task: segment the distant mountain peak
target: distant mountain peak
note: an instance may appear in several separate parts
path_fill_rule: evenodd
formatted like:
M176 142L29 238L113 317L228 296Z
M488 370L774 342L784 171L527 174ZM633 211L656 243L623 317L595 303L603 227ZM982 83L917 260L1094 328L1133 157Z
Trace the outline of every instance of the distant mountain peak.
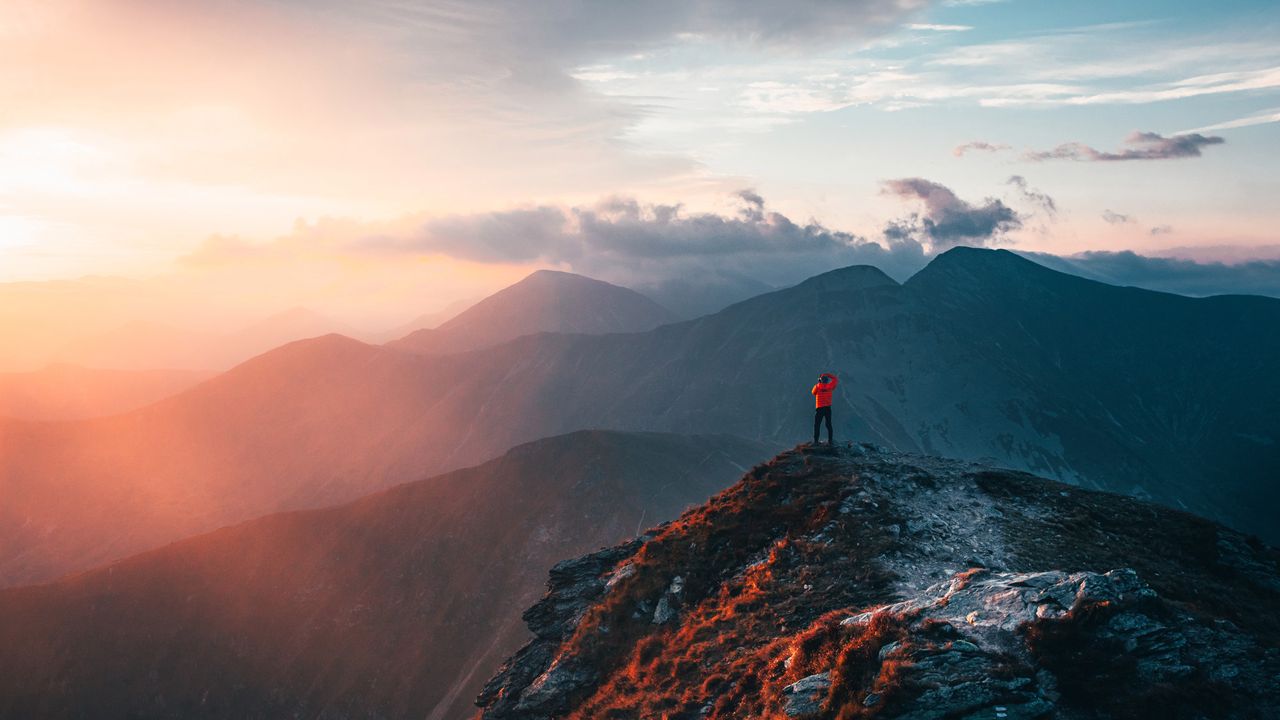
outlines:
M603 281L579 274L571 272L552 269L539 269L526 276L521 282L537 279L542 280L586 281L593 283L610 284Z
M278 367L292 369L295 362L300 361L310 364L315 363L325 364L346 362L352 359L376 354L380 348L335 332L308 338L288 342L247 360L216 379L217 382L225 382L225 378L232 377L248 368L260 369Z
M842 289L866 289L878 287L895 287L900 285L877 267L869 265L853 265L831 270L809 278L800 283L797 287L838 287Z
M420 330L390 344L398 349L424 354L450 354L494 346L521 336L543 332L595 334L644 331L676 320L671 312L649 298L633 290L581 275L555 270L537 270L519 281L485 298L433 330Z
M616 293L637 296L651 303L652 301L630 289L601 280L570 272L550 269L538 269L515 283L493 294L476 305L529 292L561 291L597 291L607 293ZM454 319L461 321L466 311Z
M906 285L918 285L944 278L955 278L966 277L980 279L1003 278L1042 278L1065 275L1008 250L959 246L948 250L938 255L907 281Z

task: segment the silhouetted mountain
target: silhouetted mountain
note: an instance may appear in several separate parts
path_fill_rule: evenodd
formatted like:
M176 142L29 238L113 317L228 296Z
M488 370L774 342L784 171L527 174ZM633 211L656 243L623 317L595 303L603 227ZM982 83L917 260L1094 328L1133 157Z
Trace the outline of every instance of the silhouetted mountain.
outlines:
M210 348L215 344L216 334L148 321L133 321L106 332L76 340L61 348L55 355L58 361L110 369L189 368L205 370L221 370L217 358L205 357L194 348Z
M340 323L305 307L294 307L270 316L226 336L223 341L233 348L247 353L231 360L228 365L232 365L285 343L301 339L336 333L349 334L353 331Z
M628 538L650 523L669 519L727 486L748 467L773 452L759 444L725 437L581 432L522 445L487 464L404 485L336 508L275 515L187 540L49 585L0 591L0 718L387 718L464 718L474 713L471 700L504 658L527 640L518 612L538 597L545 574L556 560Z
M1101 284L1054 272L1004 251L958 249L944 254L902 286L870 266L844 268L732 306L714 315L633 334L530 334L495 348L451 355L418 356L335 337L293 343L153 407L101 421L56 424L0 423L0 471L14 500L0 505L0 579L9 584L51 578L199 531L269 512L341 502L427 472L441 472L490 458L518 443L584 428L724 433L783 444L808 436L813 410L808 388L819 371L834 371L842 378L834 407L837 438L871 439L896 449L965 458L984 458L1074 483L1147 497L1276 539L1280 486L1280 301L1255 297L1188 298Z
M132 322L106 333L83 339L67 345L57 355L61 361L92 367L134 370L169 368L224 370L287 342L333 333L350 331L339 323L306 308L294 308L273 315L234 332L226 333L194 331L188 328L150 322Z
M455 353L497 345L520 336L542 332L599 334L645 331L677 319L668 310L635 291L571 273L547 270L540 270L476 304L434 329L417 331L389 345L395 348L423 354Z
M213 375L207 371L173 370L145 370L131 371L95 369L66 364L53 364L39 371L8 373L0 373L0 416L28 420L63 420L98 417L120 413L146 405L191 387Z
M546 596L523 615L535 637L488 683L479 698L484 720L801 717L808 718L1270 718L1280 702L1280 553L1227 528L1183 512L982 465L859 447L792 451L762 465L708 503L636 540L555 566Z
M471 298L452 302L439 311L422 314L407 322L390 329L372 333L365 333L360 335L360 339L373 343L381 344L400 339L416 331L427 329L433 329L453 318L476 303L477 299Z

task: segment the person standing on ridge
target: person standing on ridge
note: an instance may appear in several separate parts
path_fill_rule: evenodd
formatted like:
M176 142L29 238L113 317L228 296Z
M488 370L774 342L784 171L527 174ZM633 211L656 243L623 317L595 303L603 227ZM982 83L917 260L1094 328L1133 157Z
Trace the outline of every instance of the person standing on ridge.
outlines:
M825 418L828 441L828 445L833 445L832 414L831 406L833 393L838 384L838 379L833 373L824 373L818 378L818 383L813 386L811 393L815 398L815 411L813 433L813 444L818 445L821 423Z

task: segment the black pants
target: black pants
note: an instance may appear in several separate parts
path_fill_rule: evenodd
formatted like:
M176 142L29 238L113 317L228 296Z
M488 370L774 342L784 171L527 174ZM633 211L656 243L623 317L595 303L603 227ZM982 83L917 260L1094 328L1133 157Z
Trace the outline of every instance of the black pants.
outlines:
M815 408L813 435L815 444L819 442L819 438L821 423L825 418L828 441L829 445L833 443L832 418L831 406Z

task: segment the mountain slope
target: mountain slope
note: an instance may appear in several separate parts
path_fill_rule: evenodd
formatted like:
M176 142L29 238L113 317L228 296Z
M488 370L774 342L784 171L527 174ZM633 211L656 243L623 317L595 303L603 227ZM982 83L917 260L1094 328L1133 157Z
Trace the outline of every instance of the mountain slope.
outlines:
M484 678L527 638L518 620L519 609L536 599L546 572L557 559L614 543L715 493L770 451L755 443L722 437L582 432L523 445L484 465L401 486L343 506L267 517L191 539L49 585L0 590L0 717L94 718L465 717Z
M675 316L652 300L632 290L571 273L541 270L477 303L436 328L416 331L389 345L398 349L425 354L440 354L462 352L497 345L520 336L542 332L595 334L641 332L675 320Z
M121 413L149 404L193 386L211 376L210 372L181 370L149 370L131 371L94 369L73 365L54 364L35 372L0 373L0 417L30 420L67 420L97 417Z
M509 660L478 698L486 720L564 718L913 717L1260 718L1280 704L1280 553L1212 522L1121 496L1093 492L990 466L887 452L868 446L786 452L697 509L629 543L556 566L545 598L524 614L536 638Z

